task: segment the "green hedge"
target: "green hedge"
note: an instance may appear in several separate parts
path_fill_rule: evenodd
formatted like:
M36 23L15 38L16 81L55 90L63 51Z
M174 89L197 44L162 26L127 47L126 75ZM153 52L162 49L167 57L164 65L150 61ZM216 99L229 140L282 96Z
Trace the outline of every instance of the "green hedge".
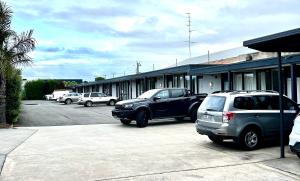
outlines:
M25 84L24 89L24 94L23 92L24 98L24 99L31 100L40 100L45 98L43 97L47 94L52 94L52 92L56 89L65 89L65 86L63 81L55 80L32 80L34 81L29 81Z
M22 81L21 76L21 71L17 69L13 68L10 68L10 70L6 72L6 119L8 124L10 124L16 122L20 112L21 102L21 85Z

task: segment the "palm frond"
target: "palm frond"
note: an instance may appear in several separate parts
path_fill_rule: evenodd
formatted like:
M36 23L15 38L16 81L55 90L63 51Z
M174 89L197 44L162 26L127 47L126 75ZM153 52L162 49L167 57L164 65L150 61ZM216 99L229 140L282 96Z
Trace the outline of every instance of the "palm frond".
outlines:
M28 63L32 62L32 58L27 55L27 54L35 49L36 40L32 37L33 30L29 30L29 31L21 33L21 35L20 36L16 35L12 36L11 39L10 43L7 45L9 46L7 50L7 56L10 57L11 63L15 65L18 64L30 64Z
M4 32L10 29L12 14L13 13L11 9L5 2L1 1L0 2L0 32Z

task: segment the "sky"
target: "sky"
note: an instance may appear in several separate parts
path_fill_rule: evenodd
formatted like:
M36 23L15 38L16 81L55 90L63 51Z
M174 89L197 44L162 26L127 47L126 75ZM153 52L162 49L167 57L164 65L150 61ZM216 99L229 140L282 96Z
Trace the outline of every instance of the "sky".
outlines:
M191 13L191 39L193 43L191 49L192 57L203 55L208 51L215 52L242 46L243 41L254 38L300 27L300 0L191 0L187 1L181 0L71 0L6 0L7 4L13 9L12 29L19 33L31 29L35 30L33 34L38 46L30 55L35 62L27 67L22 67L23 78L30 79L46 79L50 78L94 80L95 77L100 76L108 78L116 77L135 73L137 60L142 63L139 71L143 72L160 69L172 65L189 57L188 45L186 41L188 40L187 13Z

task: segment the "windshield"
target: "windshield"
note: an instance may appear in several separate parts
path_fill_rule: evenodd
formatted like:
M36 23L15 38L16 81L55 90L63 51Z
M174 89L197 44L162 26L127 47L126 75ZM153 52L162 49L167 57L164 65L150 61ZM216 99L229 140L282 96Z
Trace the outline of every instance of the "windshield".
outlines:
M138 99L148 99L152 97L154 95L159 91L161 90L159 89L154 89L150 90L146 92L145 92L138 97Z

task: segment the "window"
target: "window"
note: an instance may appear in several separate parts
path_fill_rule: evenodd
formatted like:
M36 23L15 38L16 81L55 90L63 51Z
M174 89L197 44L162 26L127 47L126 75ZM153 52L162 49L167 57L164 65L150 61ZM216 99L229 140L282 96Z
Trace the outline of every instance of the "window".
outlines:
M171 97L173 98L184 97L184 91L181 89L174 89L176 90L171 90Z
M201 104L199 109L201 110L208 111L223 111L224 106L226 98L227 97L219 96L209 96L204 99L204 100Z
M283 106L284 110L297 110L298 109L298 105L297 107L296 103L292 102L292 101L285 97L284 96Z
M89 97L89 93L85 93L84 96L85 97Z
M156 93L156 97L160 97L161 99L165 99L169 98L169 91L168 90L164 90L162 91L157 94Z
M276 110L278 107L278 101L276 100L276 96L267 96L263 95L265 96L253 96L253 101L254 99L255 108L253 109L260 110Z
M105 97L107 96L103 93L99 93L99 97Z
M254 109L254 102L252 98L250 97L236 97L234 100L234 102L233 107L239 109L250 110Z
M91 93L91 97L99 97L98 93Z

